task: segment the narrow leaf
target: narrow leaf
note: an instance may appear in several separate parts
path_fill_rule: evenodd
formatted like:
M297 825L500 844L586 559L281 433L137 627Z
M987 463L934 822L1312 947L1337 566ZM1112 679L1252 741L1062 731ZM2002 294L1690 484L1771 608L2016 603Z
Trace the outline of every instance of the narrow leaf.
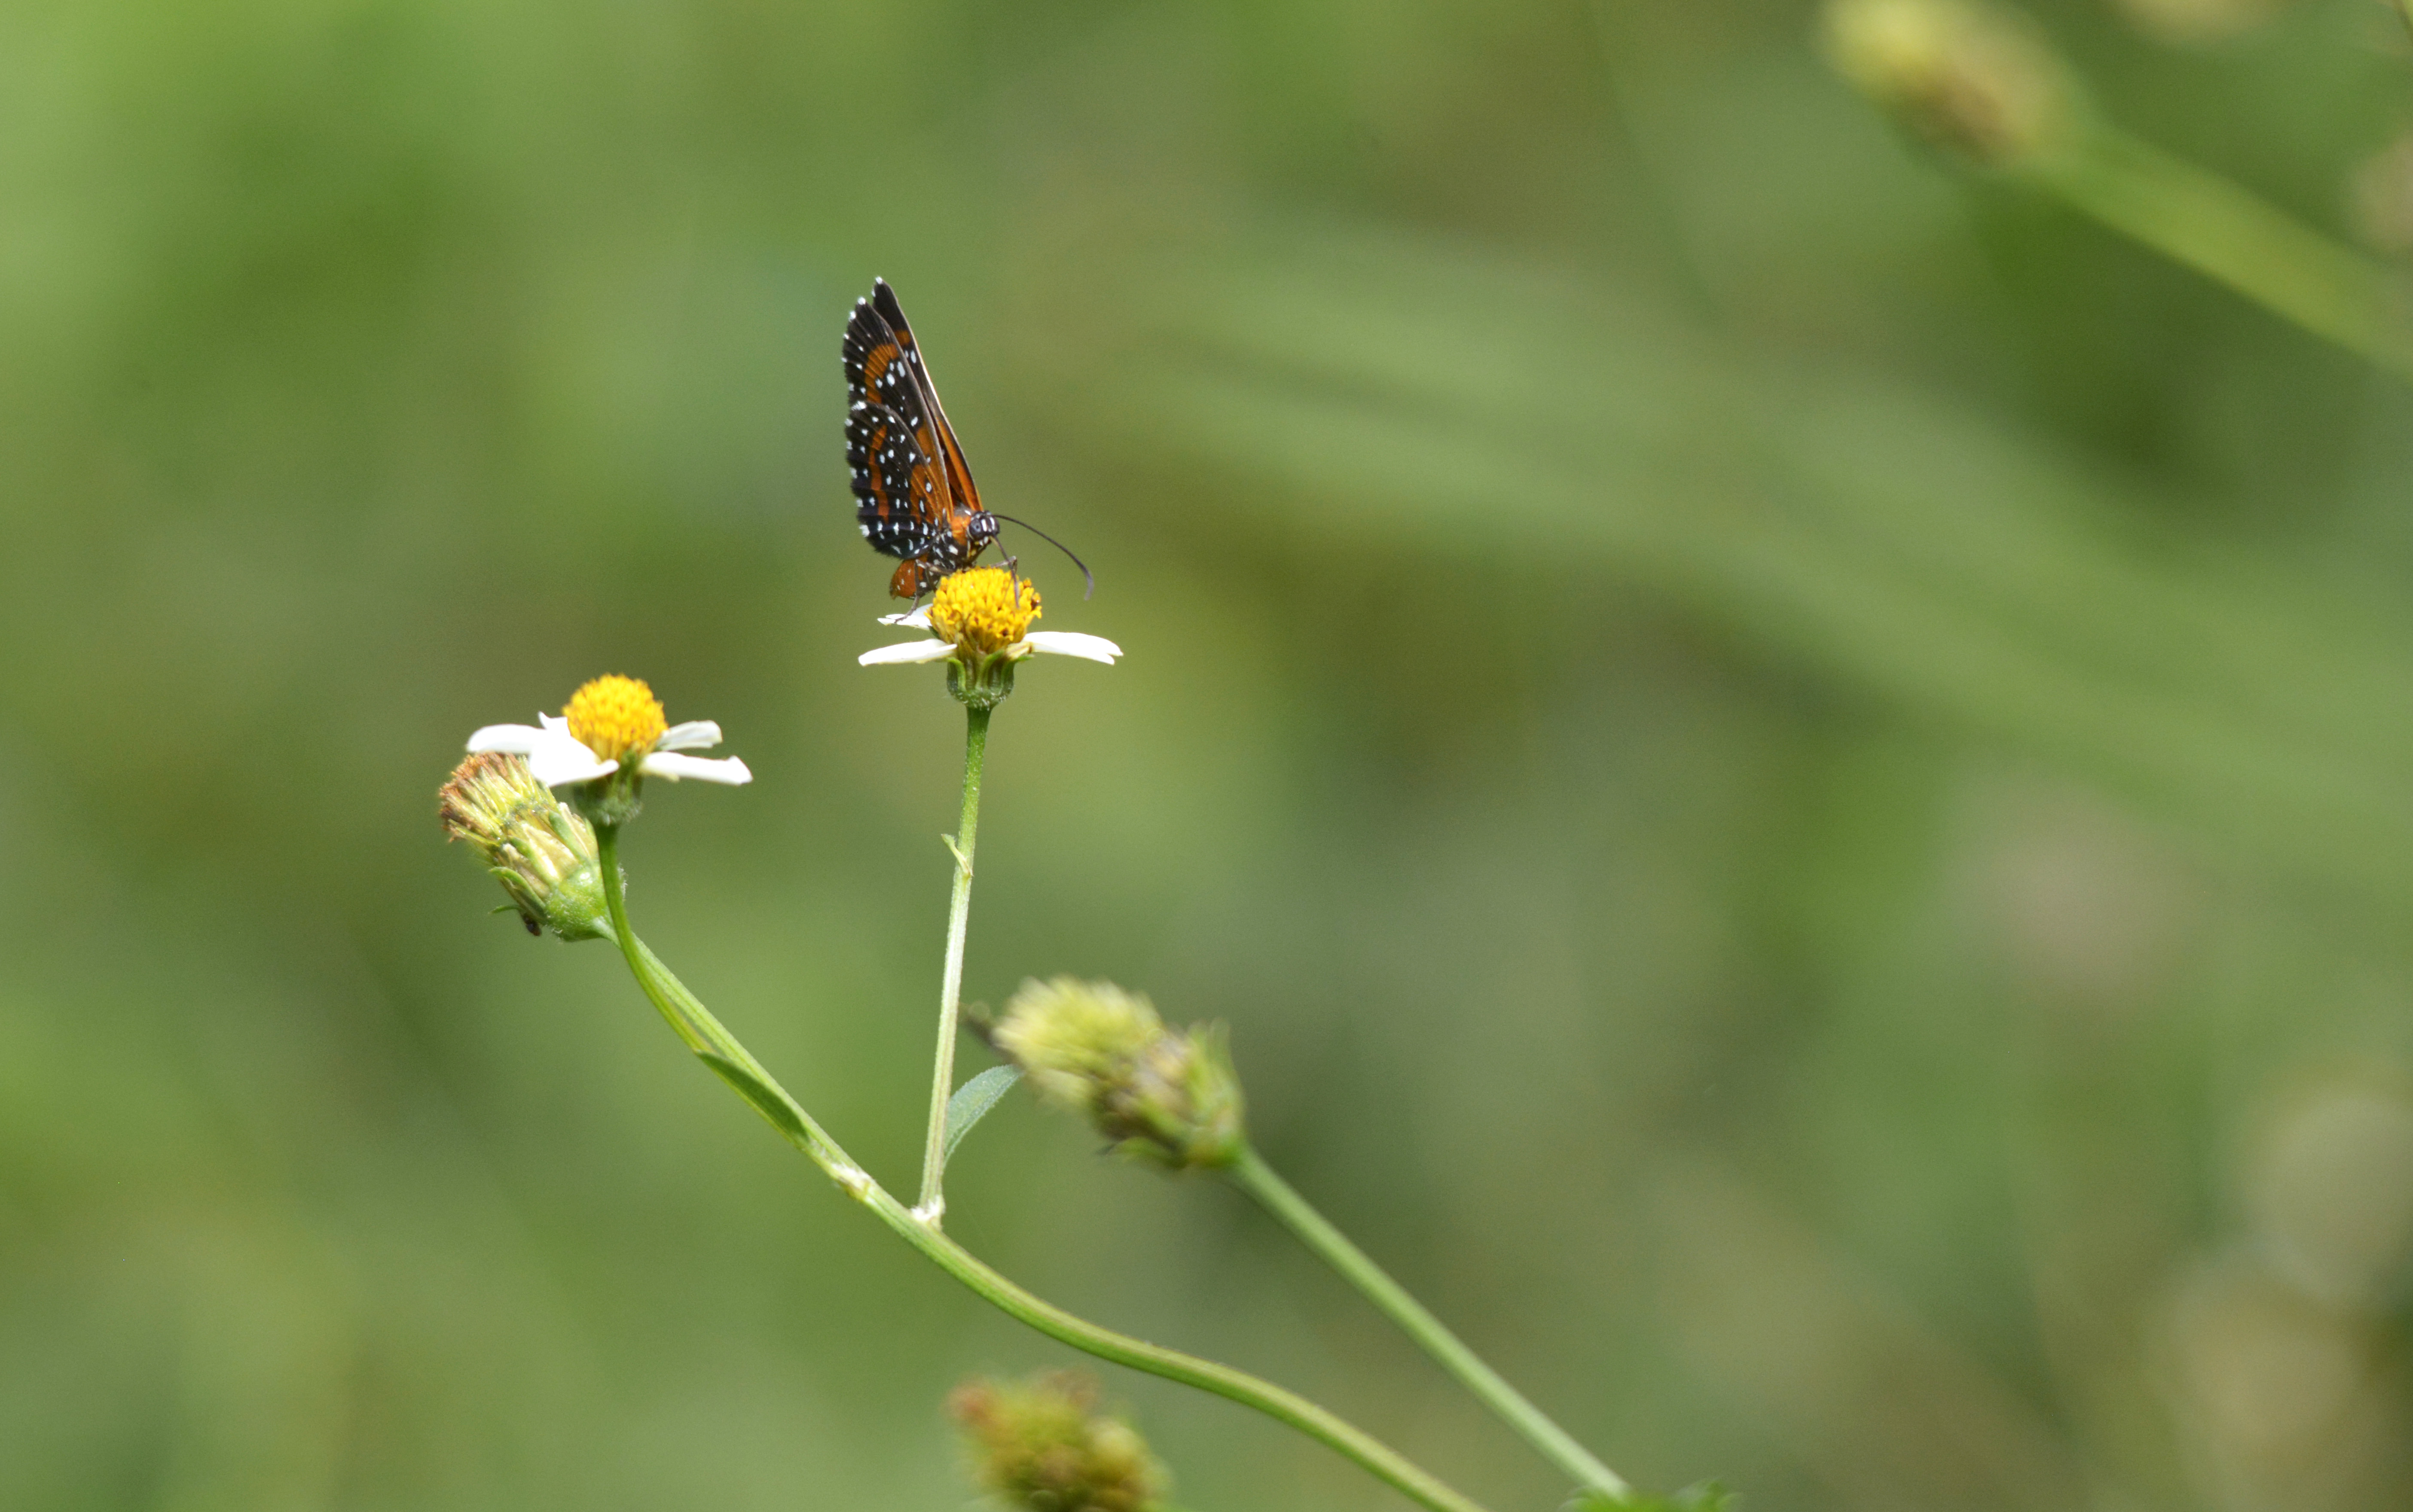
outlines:
M716 1053L701 1050L698 1057L749 1102L777 1128L792 1140L802 1146L807 1142L807 1131L785 1097L745 1067Z
M970 1131L1023 1076L1020 1066L999 1065L985 1070L964 1083L951 1097L947 1106L941 1161L951 1161L956 1148Z

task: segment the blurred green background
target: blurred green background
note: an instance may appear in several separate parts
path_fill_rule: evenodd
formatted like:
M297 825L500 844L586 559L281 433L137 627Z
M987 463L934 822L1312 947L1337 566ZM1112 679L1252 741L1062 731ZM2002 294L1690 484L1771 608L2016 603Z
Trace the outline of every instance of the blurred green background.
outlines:
M860 1158L907 1186L920 1138L962 721L929 670L860 670L888 572L851 528L836 347L849 302L883 273L911 314L990 502L1073 542L1101 575L1092 603L1037 549L1051 626L1113 636L1127 660L1030 668L993 739L966 991L995 1004L1025 975L1078 971L1150 991L1171 1018L1229 1020L1262 1146L1303 1190L1613 1465L1656 1487L1719 1475L1761 1509L2384 1508L2413 1505L2406 1337L2413 1196L2413 394L2180 269L1907 145L1820 66L1797 0L898 4L294 0L116 6L16 0L0 17L0 1505L35 1509L960 1507L970 1499L940 1402L962 1373L1066 1362L910 1255L682 1054L607 949L530 941L434 819L434 791L473 726L530 717L603 670L647 677L677 718L718 718L756 785L658 789L627 845L639 927ZM1051 1299L1309 1390L1504 1511L1555 1506L1556 1477L1232 1192L1100 1160L1088 1133L1016 1096L957 1163L950 1230ZM2061 0L2035 10L2124 125L2337 230L2362 165L2413 115L2413 51L2376 3ZM1198 1511L1405 1505L1327 1452L1218 1401L1110 1375Z

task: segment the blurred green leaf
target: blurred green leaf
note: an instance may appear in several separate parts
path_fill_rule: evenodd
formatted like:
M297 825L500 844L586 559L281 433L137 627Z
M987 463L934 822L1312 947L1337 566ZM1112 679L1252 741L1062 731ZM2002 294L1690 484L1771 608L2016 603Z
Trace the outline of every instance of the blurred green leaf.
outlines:
M1585 1491L1567 1503L1563 1512L1731 1512L1740 1499L1715 1481L1703 1481L1668 1494L1639 1492L1621 1500L1598 1491Z
M2155 536L2153 502L2112 475L1931 391L1845 367L1741 358L1604 280L1329 227L1236 244L1224 262L1179 264L1148 284L1182 290L1177 304L1128 291L1121 360L1066 371L1031 391L1066 393L1083 418L1078 434L1167 448L1235 480L1230 496L1266 511L1256 522L1343 561L1393 546L1531 571L1590 564L1750 636L1766 658L1792 663L2094 776L2222 846L2360 895L2376 915L2413 903L2413 628L2397 600L2348 594L2281 557Z

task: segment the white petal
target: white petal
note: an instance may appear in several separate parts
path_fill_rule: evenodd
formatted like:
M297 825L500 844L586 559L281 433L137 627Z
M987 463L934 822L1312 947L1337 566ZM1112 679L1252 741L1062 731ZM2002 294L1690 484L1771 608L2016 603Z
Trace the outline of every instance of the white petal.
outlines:
M569 726L566 716L550 713L539 713L540 725L543 729L551 731L567 732Z
M549 786L591 780L617 770L617 762L600 762L593 751L567 732L566 721L541 714L542 727L504 725L482 727L472 734L467 748L472 752L495 751L526 756L531 772L540 784Z
M929 606L922 606L908 613L883 616L879 619L879 624L927 629L929 623Z
M563 738L560 741L548 743L527 756L530 771L540 783L549 787L565 784L589 781L611 773L618 769L617 761L598 761L591 751L578 742Z
M861 666L919 663L941 659L954 654L955 647L949 642L934 639L926 639L879 648L862 654L858 659Z
M671 727L656 743L656 750L668 751L705 748L718 744L723 738L721 728L713 721L691 721Z
M1118 644L1100 637L1073 632L1031 631L1021 644L1028 647L1029 652L1077 656L1111 666L1122 653Z
M496 752L527 756L550 737L548 730L522 725L498 725L481 727L472 733L466 749L471 753Z
M732 785L742 785L751 782L751 772L738 757L705 758L658 751L645 756L640 764L640 770L647 775L672 780L693 779Z
M617 770L617 761L601 761L595 752L558 727L540 730L531 747L526 753L531 771L540 783L551 786L591 780Z

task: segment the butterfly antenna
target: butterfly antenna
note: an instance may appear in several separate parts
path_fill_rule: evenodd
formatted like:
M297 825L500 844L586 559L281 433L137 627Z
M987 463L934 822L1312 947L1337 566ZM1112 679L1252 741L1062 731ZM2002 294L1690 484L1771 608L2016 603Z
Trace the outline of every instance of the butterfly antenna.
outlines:
M1030 531L1063 553L1083 572L1085 580L1085 600L1094 595L1094 575L1075 553L1053 537L1019 520L991 511L997 520Z

